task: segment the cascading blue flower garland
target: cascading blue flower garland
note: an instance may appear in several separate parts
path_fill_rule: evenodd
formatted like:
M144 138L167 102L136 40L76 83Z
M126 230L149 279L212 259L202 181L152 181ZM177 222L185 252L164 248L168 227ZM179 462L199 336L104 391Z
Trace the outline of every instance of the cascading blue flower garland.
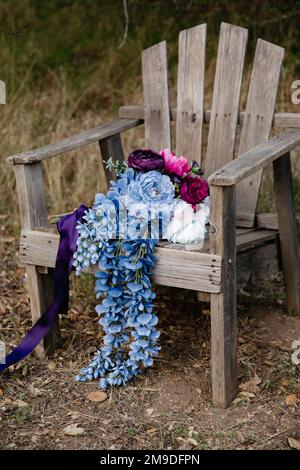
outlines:
M100 379L100 386L104 389L112 385L122 385L141 372L143 367L147 367L153 365L153 359L161 348L156 344L159 334L155 327L158 321L157 317L153 312L153 301L156 295L152 292L150 279L151 269L155 263L154 250L156 242L152 239L113 239L114 235L118 237L123 229L120 214L122 208L122 196L126 195L128 186L135 176L133 170L128 170L115 182L111 182L111 186L107 196L101 194L96 196L94 205L84 216L85 222L78 225L77 251L74 256L74 265L78 274L85 268L97 264L101 270L95 274L96 279L95 288L97 298L103 297L102 303L96 306L96 311L100 317L99 323L103 327L105 334L102 347L87 367L83 368L76 378L79 382L95 379ZM117 234L113 225L117 217ZM146 223L142 218L139 223ZM143 229L148 230L148 223ZM128 225L132 225L129 218Z
M58 222L60 241L54 273L54 301L17 347L6 356L4 364L0 365L0 372L27 356L46 335L59 312L66 310L68 295L68 277L71 270L72 261L77 273L93 265L98 265L95 287L97 298L103 296L102 303L95 307L105 334L102 347L87 367L83 368L77 377L78 382L99 378L102 389L114 385L122 385L153 363L153 359L160 349L157 343L159 332L155 329L158 319L153 310L153 301L156 295L152 292L150 276L155 261L154 246L161 237L176 243L195 243L204 240L209 211L209 190L207 182L200 177L201 169L195 161L191 165L185 157L178 157L168 149L163 149L159 154L149 149L137 149L128 156L128 164L106 162L109 169L115 168L118 177L116 182L111 182L107 195L97 194L92 209L87 209L83 204L72 213L64 216ZM74 254L74 244L77 239L77 249Z
M82 369L76 379L81 382L99 378L101 388L125 384L145 368L151 365L160 348L157 344L159 333L156 329L158 319L153 310L154 295L150 275L155 262L154 249L157 242L162 237L175 242L187 243L204 239L207 210L196 211L196 205L208 197L208 184L197 175L201 170L195 161L191 166L185 157L178 158L166 148L159 154L148 149L134 151L128 158L128 166L114 166L118 174L117 181L111 183L107 195L97 194L92 208L87 210L83 218L83 222L78 224L77 250L72 261L78 275L82 269L98 264L99 270L95 275L95 289L97 298L102 297L102 303L96 306L96 311L100 318L99 322L104 331L103 345L87 367ZM198 217L194 221L194 210Z

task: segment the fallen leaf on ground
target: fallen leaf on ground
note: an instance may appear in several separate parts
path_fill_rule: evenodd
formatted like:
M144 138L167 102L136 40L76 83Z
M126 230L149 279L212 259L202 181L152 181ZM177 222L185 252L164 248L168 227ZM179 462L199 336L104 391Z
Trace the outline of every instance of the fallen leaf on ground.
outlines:
M107 393L103 391L93 391L95 392L91 392L87 395L87 399L93 402L104 402L108 397Z
M288 440L288 442L291 448L298 450L300 450L300 440L298 440L292 437L289 437Z
M245 438L242 432L241 431L237 431L236 434L236 438L237 438L239 442L243 442L245 439Z
M29 406L28 403L27 403L24 401L20 399L16 400L13 403L13 405L15 405L19 407L20 408Z
M190 443L194 446L197 447L199 443L198 442L198 441L190 437L185 440Z
M285 400L285 404L288 406L296 406L299 401L298 397L296 397L298 396L294 394L290 394L286 396Z
M153 408L150 408L146 409L146 414L147 416L151 416L153 414L154 410Z
M4 393L2 389L0 389L0 397L3 396L3 392Z
M255 394L259 392L259 387L257 386L261 384L261 379L257 376L255 376L248 381L244 383L240 384L239 388L244 391L247 392L253 393Z
M244 402L244 401L243 397L236 397L232 402L232 404L236 405L240 403Z
M146 433L146 434L150 435L158 432L159 431L155 428L151 428L147 430Z
M54 361L50 361L47 366L48 369L52 371L54 371L56 368L56 363Z
M63 429L64 434L68 435L69 436L76 436L84 434L85 430L82 428L80 426L79 428L77 423L75 423L69 425Z
M256 396L253 392L243 391L239 393L241 394L240 395L249 399L257 397Z
M38 442L39 438L40 437L36 435L32 435L31 437L31 441L36 444Z
M31 394L32 395L37 397L38 396L42 396L43 394L43 393L40 389L36 387L32 384L30 384L29 387L28 387Z

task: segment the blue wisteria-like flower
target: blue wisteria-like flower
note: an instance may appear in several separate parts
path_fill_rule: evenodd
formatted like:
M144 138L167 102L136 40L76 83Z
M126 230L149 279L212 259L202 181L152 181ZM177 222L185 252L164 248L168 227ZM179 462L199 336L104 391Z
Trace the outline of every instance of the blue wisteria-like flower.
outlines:
M141 240L113 240L103 245L100 256L100 263L106 267L104 272L97 272L95 287L97 297L103 296L102 303L96 306L96 311L100 317L99 322L104 331L103 345L89 365L81 370L75 380L82 381L88 381L94 379L100 379L99 384L101 388L124 385L142 371L142 367L150 367L153 363L153 358L158 354L159 348L156 343L160 333L154 328L158 321L157 317L153 312L153 301L156 295L152 292L150 276L155 259L153 254L155 245L154 241L150 239Z
M81 370L75 379L82 382L98 378L101 388L123 385L152 364L160 349L157 343L160 335L157 329L158 318L154 311L154 295L151 277L155 261L154 251L157 241L170 225L173 214L178 205L175 192L175 185L168 175L155 170L140 173L128 167L115 181L111 181L108 194L97 194L92 208L87 210L81 223L77 227L78 234L77 247L73 262L77 274L93 265L98 267L95 277L95 291L100 303L96 306L99 322L104 332L103 342L101 347L88 365ZM173 236L177 225L169 237Z

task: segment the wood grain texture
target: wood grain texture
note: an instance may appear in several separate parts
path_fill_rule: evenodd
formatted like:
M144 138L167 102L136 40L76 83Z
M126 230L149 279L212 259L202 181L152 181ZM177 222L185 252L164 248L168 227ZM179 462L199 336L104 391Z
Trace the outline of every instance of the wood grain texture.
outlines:
M270 229L274 230L278 230L279 226L278 221L278 214L276 213L260 213L256 215L256 221L257 227L262 228ZM296 219L298 230L297 230L299 245L299 249L300 247L300 213L296 213Z
M283 155L299 145L300 141L300 129L287 129L278 136L273 138L249 151L232 161L228 163L209 177L208 180L211 185L227 186L234 185L271 163L279 157Z
M237 257L237 289L246 288L250 285L254 285L258 281L267 279L272 275L282 270L280 259L278 255L278 240L274 240L263 244L252 247L239 253ZM198 301L205 302L210 302L210 293L197 292Z
M37 162L29 166L25 165L19 165L15 167L21 224L22 230L31 230L38 226L48 228L48 223L43 184L41 163ZM36 265L26 265L27 277L27 283L29 292L32 321L34 323L38 320L52 301L53 291L53 279L52 272L45 274L40 274ZM58 317L51 330L44 340L36 347L36 352L40 357L44 357L46 353L51 355L54 351L59 337L58 322Z
M241 89L244 61L248 31L245 29L225 23L221 23L221 28L219 42L215 77L210 121L208 137L207 155L205 162L205 172L206 176L211 174L233 158Z
M257 43L251 77L250 84L239 146L238 155L245 153L268 139L271 131L281 67L284 56L284 49L268 42L259 39ZM248 218L247 226L253 226L254 222L262 175L261 169L241 182L237 186L237 213L247 214Z
M177 111L176 134L176 155L186 155L189 160L196 160L201 166L201 154L202 140L204 86L205 62L206 28L206 23L180 32L179 39L178 83L177 84Z
M288 113L280 112L274 114L273 117L272 126L278 128L300 128L300 113ZM128 105L119 107L119 118L135 119L144 120L144 107L140 105ZM203 114L204 122L209 124L211 116L211 109L205 109ZM177 118L177 107L171 107L170 112L171 120L176 122ZM243 124L245 117L245 111L239 111L238 116L238 124Z
M247 231L238 235L236 239L236 252L238 253L263 244L270 241L278 239L278 232L275 230L266 230L262 229L260 230Z
M167 55L166 42L164 41L147 49L142 52L142 67L143 83L144 105L145 136L146 146L158 151L163 148L171 148L170 121L168 87L167 60Z
M253 286L257 281L269 279L267 278L283 270L280 263L279 250L278 248L279 242L278 240L273 240L262 245L253 247L239 253L237 257L237 287L238 289L247 287L249 284Z
M104 161L108 161L110 159L115 163L118 161L123 164L124 160L124 155L121 138L120 133L112 136L105 139L99 141L99 145L101 153L102 161L106 179L107 187L108 188L110 180L116 180L116 175L114 169L112 172L107 169Z
M20 255L23 262L49 267L54 267L59 236L55 228L48 229L42 228L35 228L35 230L26 230L21 232L20 247ZM255 246L261 245L272 240L276 240L278 236L277 230L267 230L261 229L257 230L244 228L240 229L236 229L236 249L237 253L244 251ZM206 255L210 250L210 246L205 244L202 250L188 251L184 250L184 245L176 243L160 242L159 246L157 249L162 259L171 257L174 252L183 251L180 257L187 265L193 257L196 251L197 260L202 264L207 265L211 262L211 257ZM165 250L160 251L161 247Z
M225 188L213 186L211 188L211 224L213 229L211 233L211 254L221 256L223 261L222 264L222 292L219 294L211 294L211 349L212 381L213 399L220 407L227 407L235 396L237 389L237 330L236 307L236 239L235 230L233 230L235 223L235 187L227 187Z
M8 164L29 164L40 161L74 150L79 147L93 143L120 133L121 132L137 126L143 124L143 121L138 119L118 119L117 121L99 126L93 129L80 133L56 143L47 145L39 148L14 155L7 158L6 160Z
M207 253L189 252L182 250L171 250L166 248L158 247L156 250L157 262L154 274L154 282L159 284L198 290L199 286L204 292L220 292L221 288L221 258ZM51 268L55 266L55 262L59 240L58 234L47 232L42 232L35 230L26 230L22 232L20 242L20 260L27 265L31 264L49 267ZM91 268L86 272L93 272L96 270Z
M300 315L300 265L297 224L295 213L293 194L290 154L288 153L273 162L274 179L274 185L277 211L278 215L279 233L286 288L288 305L290 311Z
M264 243L278 238L278 234L277 230L270 230L242 228L237 228L235 232L236 232L236 252L238 253L246 250L250 248L264 244ZM210 251L210 241L211 240L207 239L200 249L198 246L200 245L195 244L194 249L191 244L188 251L194 252L209 253ZM185 250L186 245L177 243L176 244L165 241L161 241L159 245L170 250Z

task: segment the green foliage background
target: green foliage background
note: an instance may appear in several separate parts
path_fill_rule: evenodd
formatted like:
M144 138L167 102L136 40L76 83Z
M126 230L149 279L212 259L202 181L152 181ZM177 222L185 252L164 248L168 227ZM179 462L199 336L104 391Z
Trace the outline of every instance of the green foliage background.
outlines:
M300 72L300 30L299 26L300 14L300 1L285 0L281 2L254 0L250 2L245 0L210 1L206 0L128 0L129 26L128 36L124 46L118 49L123 37L125 19L122 0L50 0L46 1L34 0L9 0L0 2L0 45L2 58L0 66L1 77L12 87L17 86L30 68L32 80L31 86L49 86L52 71L66 75L75 89L82 90L87 82L94 80L98 83L99 89L98 99L104 104L119 104L121 91L125 83L127 91L130 83L134 89L140 69L140 54L143 49L163 39L168 40L170 69L177 59L177 41L180 30L205 22L208 22L208 40L207 61L214 57L220 22L225 21L249 28L249 39L248 48L251 58L257 38L262 37L285 47L287 52L285 66L296 74ZM11 36L7 32L17 30L20 24L27 24L29 29L16 36ZM114 97L106 97L106 91L112 84L116 87Z

